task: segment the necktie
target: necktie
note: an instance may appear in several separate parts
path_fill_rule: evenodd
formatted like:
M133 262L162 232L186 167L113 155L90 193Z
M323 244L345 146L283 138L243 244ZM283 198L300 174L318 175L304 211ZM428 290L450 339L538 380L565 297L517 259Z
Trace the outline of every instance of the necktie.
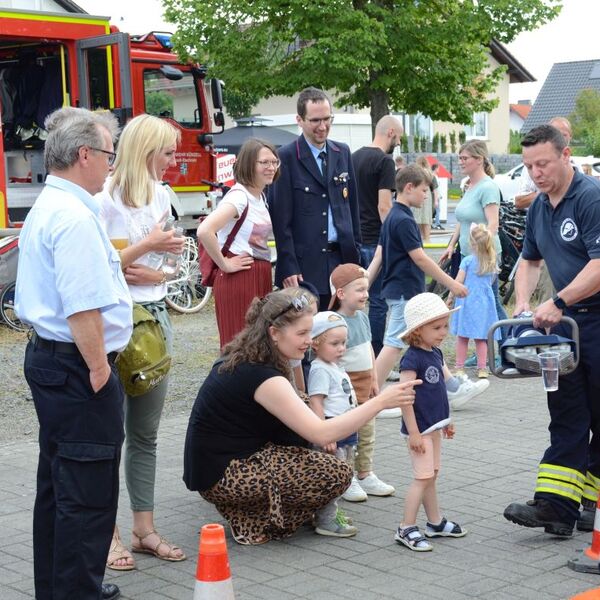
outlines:
M321 171L325 185L327 185L327 154L325 151L321 151L318 156L320 158L321 162Z

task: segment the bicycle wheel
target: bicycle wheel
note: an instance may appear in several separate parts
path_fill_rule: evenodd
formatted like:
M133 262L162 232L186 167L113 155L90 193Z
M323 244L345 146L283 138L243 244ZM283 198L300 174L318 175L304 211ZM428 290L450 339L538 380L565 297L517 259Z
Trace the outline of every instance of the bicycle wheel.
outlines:
M503 304L506 305L508 304L514 292L514 279L512 279L503 286L501 286L500 293L502 300Z
M7 326L17 331L26 331L30 328L19 320L14 308L15 292L15 283L13 282L5 287L0 297L0 316Z
M168 285L167 294L165 299L168 306L181 313L189 314L197 312L203 308L208 302L212 292L211 288L202 285L198 259L198 249L195 241L192 237L187 237L182 255L182 263L178 277Z

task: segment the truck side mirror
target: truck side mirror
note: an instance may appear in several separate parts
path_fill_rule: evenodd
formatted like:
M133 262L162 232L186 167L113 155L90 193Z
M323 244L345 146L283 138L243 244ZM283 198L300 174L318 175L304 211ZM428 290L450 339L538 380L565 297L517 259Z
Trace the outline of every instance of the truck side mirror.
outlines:
M162 65L160 68L160 72L168 79L173 81L177 81L183 79L183 72L175 67L168 65Z
M213 78L211 80L211 91L212 103L215 109L223 109L223 94L222 90L223 84L219 79Z

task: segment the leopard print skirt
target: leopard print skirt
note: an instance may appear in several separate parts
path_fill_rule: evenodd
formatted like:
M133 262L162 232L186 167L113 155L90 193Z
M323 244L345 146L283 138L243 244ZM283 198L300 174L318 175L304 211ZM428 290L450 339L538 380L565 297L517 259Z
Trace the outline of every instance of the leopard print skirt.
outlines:
M351 482L352 470L350 466L331 455L305 448L268 445L245 460L233 459L226 469L223 478L211 488L200 493L203 498L213 504L230 525L233 537L239 543L249 545L263 543L270 540L288 537L306 522L311 520L314 513L344 492Z

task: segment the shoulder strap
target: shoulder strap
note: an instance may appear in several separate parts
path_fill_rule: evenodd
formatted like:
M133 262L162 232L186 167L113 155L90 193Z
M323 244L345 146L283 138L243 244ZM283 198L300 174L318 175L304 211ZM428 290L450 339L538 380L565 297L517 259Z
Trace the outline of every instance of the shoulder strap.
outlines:
M228 251L244 221L247 215L249 207L249 202L247 202L246 206L230 233L221 251L224 256Z

